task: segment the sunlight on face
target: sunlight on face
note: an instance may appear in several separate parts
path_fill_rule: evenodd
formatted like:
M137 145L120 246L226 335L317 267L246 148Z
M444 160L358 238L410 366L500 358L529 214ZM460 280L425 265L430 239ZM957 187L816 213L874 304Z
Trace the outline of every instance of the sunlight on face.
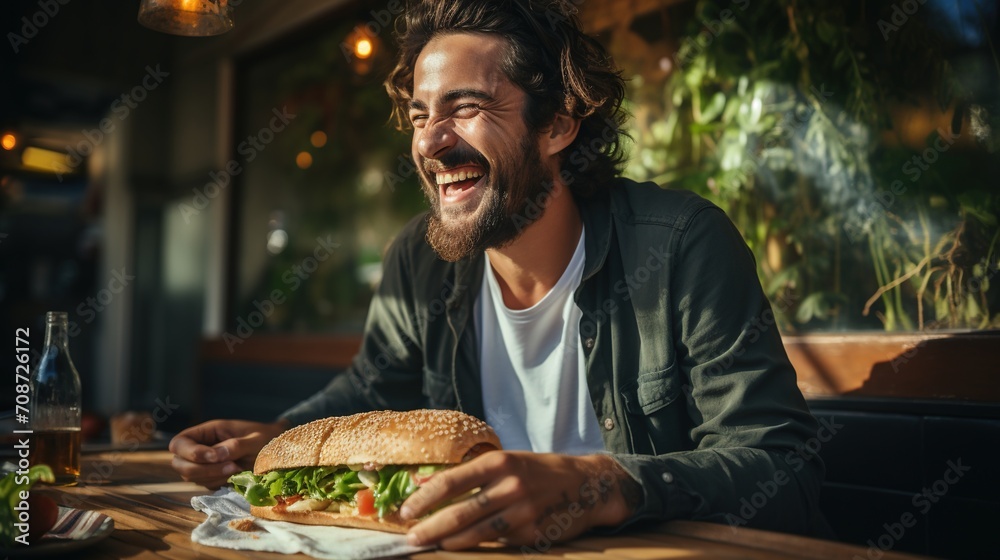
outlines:
M528 132L523 117L527 95L506 78L500 66L505 46L504 40L496 36L467 33L455 33L437 37L428 43L417 59L414 75L414 93L409 116L414 127L413 156L418 165L422 185L432 207L428 239L445 260L458 260L490 247L499 247L515 239L520 232L513 220L515 210L523 207L522 203L528 193L537 191L551 176L540 160L537 138Z

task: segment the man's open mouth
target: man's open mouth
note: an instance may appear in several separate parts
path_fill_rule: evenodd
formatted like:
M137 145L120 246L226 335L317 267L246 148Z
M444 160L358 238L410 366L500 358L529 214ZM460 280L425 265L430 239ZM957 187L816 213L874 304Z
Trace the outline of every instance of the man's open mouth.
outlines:
M463 199L471 193L479 183L485 179L486 173L481 167L462 167L435 173L435 179L441 193L443 203L453 203Z

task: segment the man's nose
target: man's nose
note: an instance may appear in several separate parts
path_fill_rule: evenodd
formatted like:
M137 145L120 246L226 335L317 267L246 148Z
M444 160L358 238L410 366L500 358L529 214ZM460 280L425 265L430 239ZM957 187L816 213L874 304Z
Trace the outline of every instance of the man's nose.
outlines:
M457 142L457 137L451 124L447 121L437 121L429 123L426 127L419 131L419 135L417 139L417 148L420 155L425 158L430 159L438 159L454 147Z

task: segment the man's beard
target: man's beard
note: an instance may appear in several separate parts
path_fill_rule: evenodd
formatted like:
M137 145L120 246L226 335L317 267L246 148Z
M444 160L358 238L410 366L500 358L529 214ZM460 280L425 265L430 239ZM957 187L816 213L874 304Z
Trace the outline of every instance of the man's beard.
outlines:
M480 164L486 172L478 207L473 210L476 216L456 216L446 219L442 215L439 186L429 184L426 176L421 174L421 182L431 205L431 211L428 221L427 241L443 260L455 262L482 252L489 248L501 248L510 244L540 215L526 212L529 201L538 201L543 193L551 189L553 176L541 161L536 138L528 134L513 153L501 155L494 167L489 167L484 156L476 150L456 148L437 161L442 168L451 168L470 163Z

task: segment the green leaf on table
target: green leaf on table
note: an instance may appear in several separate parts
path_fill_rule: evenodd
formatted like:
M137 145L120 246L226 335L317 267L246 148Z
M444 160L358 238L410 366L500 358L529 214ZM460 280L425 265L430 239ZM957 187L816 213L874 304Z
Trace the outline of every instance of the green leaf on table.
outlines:
M16 527L17 517L15 510L21 500L21 493L29 491L32 486L39 481L49 483L54 482L54 476L50 467L46 465L36 465L29 468L27 472L17 471L9 473L0 479L0 547L9 548L15 545L18 532Z

